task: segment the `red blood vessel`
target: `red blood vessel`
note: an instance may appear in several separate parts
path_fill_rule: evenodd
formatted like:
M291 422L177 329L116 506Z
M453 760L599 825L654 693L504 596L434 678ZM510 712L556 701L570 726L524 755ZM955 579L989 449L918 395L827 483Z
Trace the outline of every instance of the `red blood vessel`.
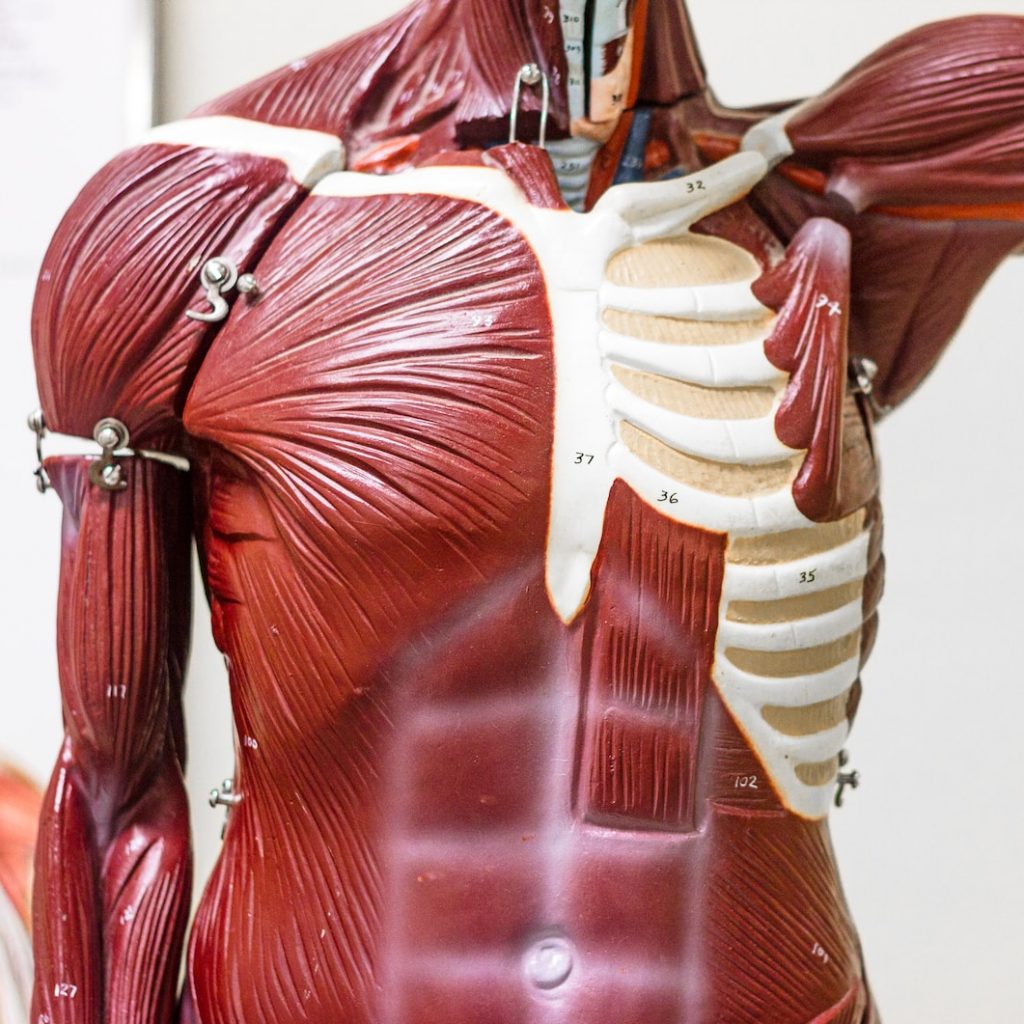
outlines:
M525 225L466 195L359 185L335 195L260 144L241 147L229 130L320 133L344 143L348 168L381 183L408 172L486 171L508 177L536 217L565 211L559 176L542 148L507 141L515 75L529 61L549 78L552 147L570 137L572 68L563 28L575 5L548 0L421 0L385 24L217 100L194 115L191 143L163 135L115 159L81 192L44 260L33 321L42 406L50 431L87 437L110 416L130 428L132 454L107 454L113 477L96 476L96 460L54 456L44 468L65 506L58 632L66 739L44 806L34 901L38 1024L634 1024L872 1024L877 1020L822 814L799 812L717 682L730 575L741 556L730 532L674 517L621 474L610 484L584 598L572 616L555 608L549 577L560 404L559 310L545 256ZM989 272L1024 241L1024 18L984 17L921 29L883 49L784 122L789 151L744 199L698 220L692 234L756 262L755 297L773 315L763 365L787 381L773 419L778 442L797 453L789 498L817 538L856 519L864 538L854 663L868 657L883 576L871 420L907 396L933 365ZM725 111L709 93L682 0L641 0L628 8L634 57L623 107L592 157L586 209L623 183L670 179L728 160L777 109ZM183 995L177 985L191 887L181 697L190 619L189 548L196 538L217 641L228 661L238 741L235 795L221 857L192 928ZM214 256L229 260L259 283L221 323L186 316L207 307L198 270ZM524 89L518 137L537 138L541 91ZM819 711L846 727L856 714L859 682ZM847 370L877 364L871 386Z

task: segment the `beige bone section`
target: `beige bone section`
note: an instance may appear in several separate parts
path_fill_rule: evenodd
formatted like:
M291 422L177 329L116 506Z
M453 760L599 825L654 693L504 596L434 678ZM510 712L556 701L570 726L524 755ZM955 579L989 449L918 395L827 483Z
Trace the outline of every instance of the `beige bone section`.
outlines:
M711 388L679 381L666 377L615 365L612 371L617 380L633 393L653 404L688 417L708 419L755 419L769 415L776 400L776 391L767 387L731 388Z
M687 234L679 238L653 240L620 252L610 261L605 275L610 284L643 289L677 288L752 283L761 274L757 263L747 251L723 239ZM772 493L791 485L803 455L780 462L753 465L719 463L681 453L625 421L620 428L621 441L642 461L682 484L711 493L737 497ZM770 417L782 387L706 387L612 364L611 371L615 379L635 395L659 407L688 417L711 420L749 420ZM737 344L766 335L772 319L768 314L749 321L718 322L683 318L675 319L606 308L604 322L615 331L638 339L690 345Z
M740 247L721 239L707 236L689 234L680 238L652 241L617 254L609 263L605 275L611 284L634 287L683 287L754 280L760 275L760 269L752 256Z
M621 438L629 450L644 462L672 479L695 489L737 498L750 497L774 493L791 486L800 468L803 456L796 456L786 462L762 465L743 465L720 463L695 457L679 452L624 421L621 427Z
M841 520L793 531L732 539L726 556L730 565L771 568L812 561L850 543L864 532L866 513L863 509ZM858 656L863 637L859 629L833 641L811 647L772 651L729 648L724 654L735 667L769 681L824 673ZM863 601L863 578L800 596L761 601L738 600L728 603L725 620L743 624L781 626L805 621ZM832 698L796 707L773 705L768 697L760 712L765 722L784 737L807 737L833 729L847 720L850 696L850 688ZM795 776L804 786L825 788L833 783L839 770L838 758L794 764Z
M700 347L734 345L761 339L767 336L775 319L773 314L756 320L739 322L726 322L686 320L640 314L613 309L604 311L603 319L606 326L616 332L639 340Z
M862 533L864 529L865 513L861 510L837 522L820 524L809 528L774 534L766 534L737 538L729 544L729 562L747 565L766 565L793 561L829 551L842 546Z

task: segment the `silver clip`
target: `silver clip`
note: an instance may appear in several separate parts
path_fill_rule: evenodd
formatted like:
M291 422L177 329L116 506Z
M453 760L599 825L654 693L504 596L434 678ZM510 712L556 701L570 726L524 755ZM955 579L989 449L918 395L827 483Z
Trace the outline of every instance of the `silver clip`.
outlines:
M835 797L835 807L843 808L846 789L859 789L861 779L858 771L854 770L847 772L840 771L837 777L837 789ZM844 750L838 754L838 761L840 769L847 767L850 760L848 752Z
M852 393L863 395L870 406L873 413L879 416L889 413L890 408L879 404L874 393L874 383L879 371L879 367L875 361L867 357L854 357L850 359L849 372Z
M37 465L33 475L36 480L36 487L39 493L44 494L50 489L51 484L44 467L43 441L47 432L47 428L44 414L41 409L36 409L29 416L27 421L29 429L35 434L35 441Z
M223 780L220 788L211 789L209 800L210 806L214 809L219 806L225 806L229 809L241 803L242 795L234 792L234 784L233 779L229 778Z
M522 66L517 73L513 93L510 117L510 130L509 143L517 142L518 116L524 85L530 87L542 84L542 103L538 146L545 149L550 103L550 87L548 77L536 63L529 63Z
M119 420L112 418L106 418L99 421L94 429L93 438L102 450L101 456L91 461L88 473L90 481L96 486L108 492L121 491L127 489L127 482L124 478L123 470L116 457L117 453L128 448L130 436L127 426Z
M878 373L878 364L873 360L866 357L853 357L850 361L850 372L854 392L869 396L873 395L874 381Z
M225 835L231 810L242 802L242 795L234 791L234 783L232 779L228 778L222 781L220 788L215 788L210 792L209 799L210 806L215 809L219 806L225 807L227 811L221 834L222 840Z
M253 274L240 274L235 263L226 257L215 257L204 264L200 272L200 281L205 290L207 300L212 307L209 312L187 311L186 316L192 320L208 323L217 323L226 319L230 311L230 307L224 296L236 288L251 301L256 299L260 293L259 284Z

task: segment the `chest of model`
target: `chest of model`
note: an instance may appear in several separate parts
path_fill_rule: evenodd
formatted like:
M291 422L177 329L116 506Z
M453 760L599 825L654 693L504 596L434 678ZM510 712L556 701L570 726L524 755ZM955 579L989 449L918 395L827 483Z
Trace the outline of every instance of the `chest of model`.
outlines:
M702 216L745 194L764 169L756 154L743 154L703 173L663 183L616 187L588 215L533 204L509 174L494 167L438 166L386 177L336 173L325 178L256 268L264 292L258 305L238 310L214 345L185 408L187 427L247 465L275 534L291 518L296 531L316 538L314 505L336 536L349 530L367 565L394 566L401 587L423 593L439 580L451 594L461 587L449 563L472 543L490 544L502 566L541 556L550 608L569 628L587 605L616 480L660 518L726 538L722 582L694 590L690 600L716 600L713 680L786 806L812 818L826 813L855 702L866 620L872 617L878 589L877 513L866 507L847 509L832 522L815 523L798 508L793 489L809 453L781 441L776 425L795 378L765 354L779 316L753 294L764 268L739 244L689 230ZM855 403L848 397L842 424L873 480L867 437ZM843 299L821 294L809 304L828 327ZM223 536L252 532L252 524L219 526L216 508L210 520ZM363 581L380 588L379 569ZM331 547L311 539L302 549Z

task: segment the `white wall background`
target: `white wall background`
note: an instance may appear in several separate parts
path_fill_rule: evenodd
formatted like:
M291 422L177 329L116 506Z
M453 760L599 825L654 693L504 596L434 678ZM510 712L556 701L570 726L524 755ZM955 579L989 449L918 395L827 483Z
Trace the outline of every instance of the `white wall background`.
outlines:
M879 644L865 675L866 694L851 746L864 786L833 819L840 863L886 1024L1005 1024L1023 1019L1024 891L1019 875L1024 858L1024 773L1019 755L1024 686L1016 644L1022 609L1019 581L1024 575L1022 440L1024 436L1024 259L1003 268L990 283L945 361L909 405L881 427L890 575ZM0 378L0 469L3 481L0 546L5 582L0 603L5 628L6 713L0 720L0 748L44 780L60 737L52 626L59 514L55 496L40 498L32 491L30 441L22 417L35 403L27 339L28 278L24 259L17 274L0 272L6 363ZM892 35L928 20L992 9L1024 15L1022 0L833 0L690 0L711 79L724 102L739 104L811 94ZM400 8L399 0L289 0L163 0L160 92L165 118L178 117L204 100L279 64L334 41ZM0 232L16 205L39 210L38 225L51 225L88 169L117 148L121 139L89 134L90 112L77 103L74 81L64 81L65 95L41 97L35 131L13 134L2 119L5 80L0 74L0 146L21 167L18 191L0 196ZM200 598L188 699L194 824L201 878L216 855L222 815L205 807L205 792L233 768L225 675L209 635ZM59 157L63 171L58 184L39 177L40 166ZM37 227L23 247L37 262L46 239ZM0 13L20 4L27 8L56 0L0 0ZM88 10L109 13L125 0L92 0ZM97 73L104 60L98 49L88 51ZM87 8L57 0L68 13ZM77 142L53 148L54 138Z

